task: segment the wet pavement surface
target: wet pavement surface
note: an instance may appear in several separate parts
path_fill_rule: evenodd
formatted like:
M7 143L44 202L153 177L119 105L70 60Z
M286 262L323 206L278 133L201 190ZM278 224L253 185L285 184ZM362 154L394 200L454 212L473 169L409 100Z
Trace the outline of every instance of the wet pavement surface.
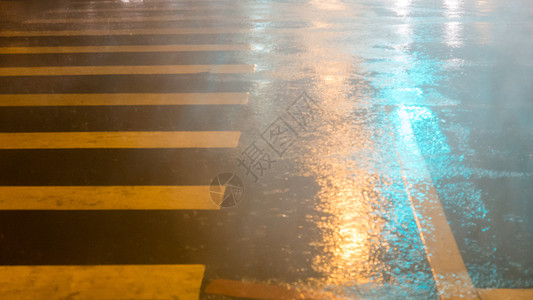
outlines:
M531 299L533 292L533 80L533 9L528 1L477 0L241 1L157 1L71 0L39 4L29 1L0 1L0 142L0 280L2 297L17 299L305 299ZM143 274L160 271L157 266L179 267L175 273L156 273L170 285L151 293ZM47 284L40 281L54 273L42 266L78 266L71 277ZM106 269L89 276L83 267L124 266L119 271ZM130 271L135 288L119 289L126 275ZM19 267L29 267L31 275L23 277ZM170 192L169 204L157 205ZM97 277L107 289L91 283Z

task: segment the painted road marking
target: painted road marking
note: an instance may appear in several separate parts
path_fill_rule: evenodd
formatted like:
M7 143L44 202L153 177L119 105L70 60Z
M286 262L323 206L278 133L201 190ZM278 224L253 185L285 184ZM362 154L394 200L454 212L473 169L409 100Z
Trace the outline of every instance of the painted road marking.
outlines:
M49 15L57 14L80 13L86 13L109 12L162 12L160 11L169 12L174 12L179 11L194 10L199 9L199 7L181 6L162 7L160 6L150 6L146 7L134 7L112 8L98 8L76 9L60 9L48 11L46 14Z
M238 146L240 135L240 131L189 131L167 132L151 132L50 132L28 133L0 133L0 149L69 149L92 148L234 148Z
M0 31L0 37L34 36L102 36L125 35L163 35L186 34L221 34L244 33L250 30L247 28L222 28L218 27L216 28L167 28L145 29L140 28L138 29L120 29L86 30L68 30L46 31Z
M42 19L33 19L25 21L24 23L35 24L61 24L84 23L111 23L134 22L168 22L175 21L198 20L236 20L235 17L221 16L190 15L186 16L182 15L165 15L163 16L148 16L126 17L98 17L86 18ZM254 23L259 21L264 22L264 20L253 19ZM237 20L242 21L242 18Z
M98 1L69 1L70 3L75 5L80 4L86 5L89 2L93 5L104 4L111 4L115 5L117 4L122 5L121 9L128 9L130 5L139 5L162 4L176 4L185 5L193 3L197 4L198 3L216 3L220 4L228 3L225 1L216 0L204 1L198 1L200 0L192 1L184 1L176 2L178 1L160 0L150 0L146 1L136 0L127 0L122 2L118 2L115 0L98 0Z
M210 282L206 287L205 292L211 294L215 294L242 298L259 299L305 299L309 300L330 299L341 299L332 293L314 290L307 290L295 289L271 284L221 279L217 279Z
M47 47L0 47L0 54L27 54L56 53L94 53L117 52L176 52L199 51L242 51L251 50L250 45L238 44L197 44L195 45L158 45L136 46L69 46Z
M199 299L200 288L205 268L203 265L99 265L97 266L0 266L0 298L5 299L85 299L180 299L195 300Z
M147 105L236 105L248 103L248 93L119 93L115 94L16 94L0 95L0 107L13 106L108 106Z
M115 9L122 11L128 11L132 9L138 8L139 6L149 8L153 7L157 7L168 6L168 4L181 7L185 9L192 7L194 9L199 9L207 7L212 7L208 5L216 4L217 6L221 6L227 3L226 1L194 1L188 2L180 1L180 2L164 0L162 1L154 1L152 0L147 2L137 1L133 1L124 3L118 3L124 6ZM112 0L107 1L102 1L92 2L92 4L105 4L103 5L110 4L116 5L118 1ZM62 9L58 10L51 10L54 12L69 12L76 11L79 9ZM86 8L82 10L91 11L98 11L99 8ZM71 4L88 4L85 2L79 1L75 1ZM264 3L254 3L254 6L264 6Z
M408 151L401 151L396 144L396 152L401 168L401 172L421 239L424 245L439 295L441 299L479 299L465 265L450 227L448 223L426 164L414 135L408 113L404 107L399 107L397 111L401 124L399 130L401 140L395 139L395 143L402 143Z
M228 7L224 5L219 5L218 7L210 6L207 7L203 6L169 6L165 7L157 6L133 7L119 8L90 8L86 9L82 8L78 9L63 9L53 10L46 12L46 15L56 15L61 14L61 15L74 13L79 14L87 13L88 14L94 13L95 14L99 13L112 12L120 12L126 14L132 12L142 12L146 13L157 12L165 12L186 13L190 13L196 11L204 13L208 11L219 12ZM247 7L253 8L251 6L257 9L261 9L265 7L265 5L260 3L255 3ZM86 18L90 18L94 16L88 15L79 17Z
M533 289L478 289L479 297L480 295L481 300L504 300L502 299L510 300L508 299L517 300L529 300L533 299Z
M204 73L225 74L248 73L253 73L255 65L237 64L231 65L165 65L143 66L77 66L55 67L8 67L0 68L0 76L61 76L84 75L123 75L146 74L187 74Z
M205 186L0 186L0 210L214 210L221 209L215 203L221 203L225 190L225 186L221 187L220 202L215 202L210 197L210 186Z

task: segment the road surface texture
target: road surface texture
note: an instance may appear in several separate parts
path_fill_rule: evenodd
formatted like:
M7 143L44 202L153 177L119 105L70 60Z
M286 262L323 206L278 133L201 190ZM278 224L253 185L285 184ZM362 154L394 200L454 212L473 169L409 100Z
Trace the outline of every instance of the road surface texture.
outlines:
M529 0L282 0L278 1L182 0L0 0L0 299L526 299L533 299L533 8Z

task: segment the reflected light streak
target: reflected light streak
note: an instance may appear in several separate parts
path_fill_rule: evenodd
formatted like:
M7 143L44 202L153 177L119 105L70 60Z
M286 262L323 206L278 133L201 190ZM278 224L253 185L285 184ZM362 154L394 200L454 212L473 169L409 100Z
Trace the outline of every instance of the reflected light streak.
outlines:
M332 24L331 23L323 22L313 21L312 24L314 28L331 28L332 26Z
M395 9L394 9L398 16L400 16L404 17L409 15L410 11L410 7L412 3L412 0L396 0L395 3Z
M336 55L339 50L333 44L322 41L319 43L323 51L319 52L312 50L317 48L318 41L306 39L305 42L310 52L322 56L322 59L310 59L307 63L311 64L316 79L314 94L320 94L324 102L321 106L323 126L317 129L325 143L312 143L307 146L312 148L297 153L314 153L302 160L321 188L317 210L327 216L316 223L323 232L319 246L323 253L314 259L314 269L325 275L325 285L340 287L355 286L371 282L377 284L384 281L383 274L387 273L386 266L380 259L376 249L386 251L388 244L379 236L384 222L372 213L377 209L372 204L378 196L363 198L363 192L368 191L372 194L378 181L377 176L359 166L350 158L354 150L371 147L371 138L369 130L365 130L364 123L354 127L353 121L345 115L354 109L354 101L346 96L352 86L350 76L354 73L353 62L341 55Z
M477 10L483 13L488 14L494 11L492 7L488 2L487 0L479 0L476 2Z
M418 246L404 245L403 238L416 239L416 231L410 223L410 207L404 207L389 198L398 196L381 194L382 184L393 185L390 179L382 177L383 161L391 157L387 145L383 145L382 123L377 128L374 119L381 116L375 113L372 99L364 98L370 89L368 83L353 79L362 71L355 65L359 58L353 56L341 41L346 33L316 30L307 34L295 35L297 48L302 50L296 58L276 70L274 76L284 79L310 81L307 91L318 103L320 110L320 124L301 137L303 141L295 144L291 157L303 167L302 175L313 177L320 188L315 204L316 214L309 216L318 227L321 237L313 244L319 253L314 257L312 265L314 270L322 274L321 278L308 283L313 289L328 288L338 288L339 295L350 289L353 297L366 287L392 286L406 280L412 285L425 275L409 274L412 263L420 264L409 251L415 252ZM330 14L309 12L302 15L302 21L316 28L329 27L337 21ZM401 40L409 44L413 34L412 23L399 26ZM318 9L327 10L335 8L337 1L316 1L308 2ZM421 94L420 88L401 81L402 94ZM394 57L393 65L409 66L412 60L407 56ZM334 14L354 14L353 10ZM411 2L404 2L408 11ZM402 253L397 247L404 247Z
M329 216L326 221L319 222L324 231L323 241L327 259L320 258L316 267L328 275L327 283L338 286L365 283L370 281L379 282L374 273L380 267L373 264L369 258L373 255L369 232L380 232L376 228L379 221L372 218L369 214L373 209L362 195L363 190L373 190L372 176L363 169L359 169L356 165L350 165L349 159L342 159L350 156L354 149L360 147L368 141L369 137L354 132L353 126L349 121L342 118L353 104L345 95L349 87L349 77L352 71L349 61L330 61L326 64L319 64L314 67L315 73L319 78L320 88L331 93L328 99L330 103L326 119L332 124L333 128L329 127L323 128L324 134L328 135L329 144L322 148L314 149L325 152L316 156L320 158L316 163L315 175L319 184L322 188L319 196L322 204L317 208ZM370 178L365 181L357 178ZM333 54L334 49L326 53ZM329 171L324 175L324 169Z
M463 46L463 24L459 21L453 21L445 23L444 28L445 35L444 38L445 43L451 48L458 48ZM460 19L464 13L463 5L464 6L463 0L444 0L444 6L445 10L444 14L446 18L451 19Z
M411 24L400 24L399 26L398 24L397 32L406 42L408 41L410 42L412 38L413 32L413 28Z
M313 6L318 9L325 10L331 10L329 11L338 10L343 10L347 8L345 6L341 1L337 0L311 0L309 3Z
M358 104L347 95L355 88L352 77L355 73L353 57L334 42L339 38L337 33L316 33L302 36L298 42L305 51L301 58L300 65L307 69L306 76L313 76L313 89L308 92L320 100L321 117L320 126L314 130L318 136L317 142L299 144L306 149L294 152L299 154L297 158L305 166L307 175L314 177L320 188L316 210L322 217L316 222L322 233L322 238L316 244L321 253L314 259L313 268L324 276L320 284L325 286L343 288L371 282L376 283L383 282L386 266L380 259L376 249L387 249L387 243L379 236L384 222L372 213L377 209L371 204L377 200L373 189L378 183L378 176L358 166L351 157L355 149L372 147L371 131L364 129L365 124L354 125L353 119L348 116ZM308 15L308 22L320 28L332 26L327 14ZM341 9L339 1L311 1L315 7L326 10ZM373 197L363 197L363 192L369 192Z
M376 177L362 169L355 169L356 175L346 167L347 161L340 159L335 159L334 156L347 155L353 151L353 146L337 144L333 145L341 147L334 155L324 156L311 170L317 177L317 181L322 188L319 194L320 202L318 209L329 216L317 224L324 230L322 243L324 254L315 260L315 268L327 276L326 284L340 287L361 284L369 282L378 283L383 282L382 274L386 272L386 267L374 250L386 251L388 244L380 238L381 229L384 225L382 220L376 217L375 210L369 202L377 199L369 199L362 196L364 191L368 190L373 191L377 181ZM329 170L327 174L323 174L324 170Z
M463 4L464 6L463 0L444 0L445 16L445 17L450 18L458 18L462 16L463 12Z
M459 22L448 22L446 23L445 24L445 43L451 48L459 48L459 47L463 46L463 37L462 39L463 24Z

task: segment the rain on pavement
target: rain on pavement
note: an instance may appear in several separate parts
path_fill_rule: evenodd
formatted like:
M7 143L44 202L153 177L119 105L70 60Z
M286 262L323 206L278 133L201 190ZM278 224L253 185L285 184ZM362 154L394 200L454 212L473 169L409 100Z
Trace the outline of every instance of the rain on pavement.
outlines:
M150 0L66 0L62 1L0 0L0 294L2 299L533 299L533 8L527 0L312 0L308 1Z

